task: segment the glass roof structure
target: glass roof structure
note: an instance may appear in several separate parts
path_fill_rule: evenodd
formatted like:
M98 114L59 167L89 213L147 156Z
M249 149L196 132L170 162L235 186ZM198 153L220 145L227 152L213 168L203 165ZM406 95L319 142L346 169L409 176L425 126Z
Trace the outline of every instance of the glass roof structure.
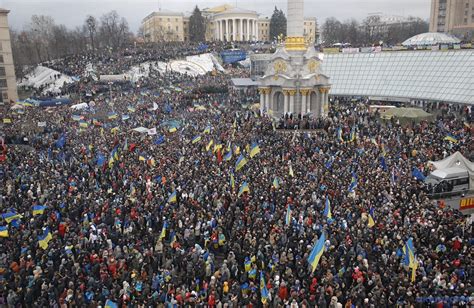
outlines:
M451 50L447 51L405 51L397 52L325 54L322 66L323 73L329 76L331 85L330 95L371 96L399 98L417 100L427 100L469 104L474 104L474 50Z
M426 46L430 46L440 44L456 44L461 43L459 39L451 35L445 33L431 32L427 32L429 33L424 33L416 35L404 41L402 45L407 47Z

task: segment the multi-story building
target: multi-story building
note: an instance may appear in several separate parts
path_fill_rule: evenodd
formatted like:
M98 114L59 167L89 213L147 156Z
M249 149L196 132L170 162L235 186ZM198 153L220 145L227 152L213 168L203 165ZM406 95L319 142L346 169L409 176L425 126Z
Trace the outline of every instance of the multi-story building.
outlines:
M160 10L160 11L151 13L143 19L142 24L145 41L149 42L170 41L184 41L185 39L184 23L185 19L183 13L169 11L167 10ZM189 19L188 17L186 26L190 25L189 24Z
M462 36L467 35L471 35L474 31L474 0L432 0L430 18L430 32L447 32Z
M9 28L8 23L8 15L9 11L4 9L0 8L0 90L1 94L0 101L3 102L16 101L18 98L15 73L12 52L11 45Z
M259 14L255 11L234 7L227 4L215 7L202 9L202 14L206 22L206 28L205 37L206 41L270 41L270 18L259 18ZM142 21L143 30L146 40L151 42L162 41L170 41L174 40L181 41L187 41L189 38L189 17L184 17L182 13L171 12L167 11L159 11L149 15ZM304 34L307 40L313 42L317 42L317 24L315 18L305 18L304 23ZM182 25L178 25L181 21Z

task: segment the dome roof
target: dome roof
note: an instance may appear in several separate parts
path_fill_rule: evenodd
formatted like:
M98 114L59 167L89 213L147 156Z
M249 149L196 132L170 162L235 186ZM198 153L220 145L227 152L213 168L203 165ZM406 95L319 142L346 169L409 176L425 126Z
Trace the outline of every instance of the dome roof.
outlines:
M453 44L460 43L460 40L453 36L445 33L431 32L426 33L418 34L404 41L402 45L407 47L416 46L428 46L440 44Z
M232 7L216 14L215 16L221 15L232 14L248 14L257 15L259 14L255 11L244 9L242 8Z

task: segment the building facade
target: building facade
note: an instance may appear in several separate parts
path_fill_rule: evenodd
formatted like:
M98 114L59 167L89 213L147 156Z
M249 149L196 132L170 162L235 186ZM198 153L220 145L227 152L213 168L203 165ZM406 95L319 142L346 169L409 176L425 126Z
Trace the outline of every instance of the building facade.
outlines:
M468 36L472 37L472 33L474 32L474 0L432 0L430 16L430 32L447 32L455 34L459 36Z
M309 43L305 33L304 0L288 0L288 11L287 34L284 45L278 47L275 53L270 56L269 64L263 76L258 79L260 98L260 112L275 118L279 118L285 115L319 117L328 115L328 93L330 89L329 77L322 72L321 65L321 60L313 45Z
M4 9L0 9L0 88L1 96L0 100L5 103L10 101L14 101L18 100L18 96L17 92L15 72L13 59L11 45L9 28L8 23L8 15L9 11Z
M144 38L146 42L175 41L185 41L185 30L184 28L189 26L189 17L185 25L185 19L183 13L161 10L163 11L153 12L143 19L142 24Z
M216 7L203 9L202 14L206 22L206 30L205 37L207 41L270 41L270 18L259 18L259 14L255 11L235 7L226 4ZM189 16L186 17L181 13L166 11L160 11L152 13L142 20L142 24L145 40L149 42L168 41L187 41L189 38ZM303 31L305 37L308 42L317 42L318 35L316 18L305 18Z

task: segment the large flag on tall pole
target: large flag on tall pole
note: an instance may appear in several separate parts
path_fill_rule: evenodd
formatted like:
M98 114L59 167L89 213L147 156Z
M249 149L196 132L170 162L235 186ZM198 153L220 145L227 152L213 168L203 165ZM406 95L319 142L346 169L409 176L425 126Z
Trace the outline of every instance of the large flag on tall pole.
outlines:
M324 251L324 246L326 239L325 233L323 232L313 248L313 249L307 260L311 267L311 272L312 274L315 270Z

